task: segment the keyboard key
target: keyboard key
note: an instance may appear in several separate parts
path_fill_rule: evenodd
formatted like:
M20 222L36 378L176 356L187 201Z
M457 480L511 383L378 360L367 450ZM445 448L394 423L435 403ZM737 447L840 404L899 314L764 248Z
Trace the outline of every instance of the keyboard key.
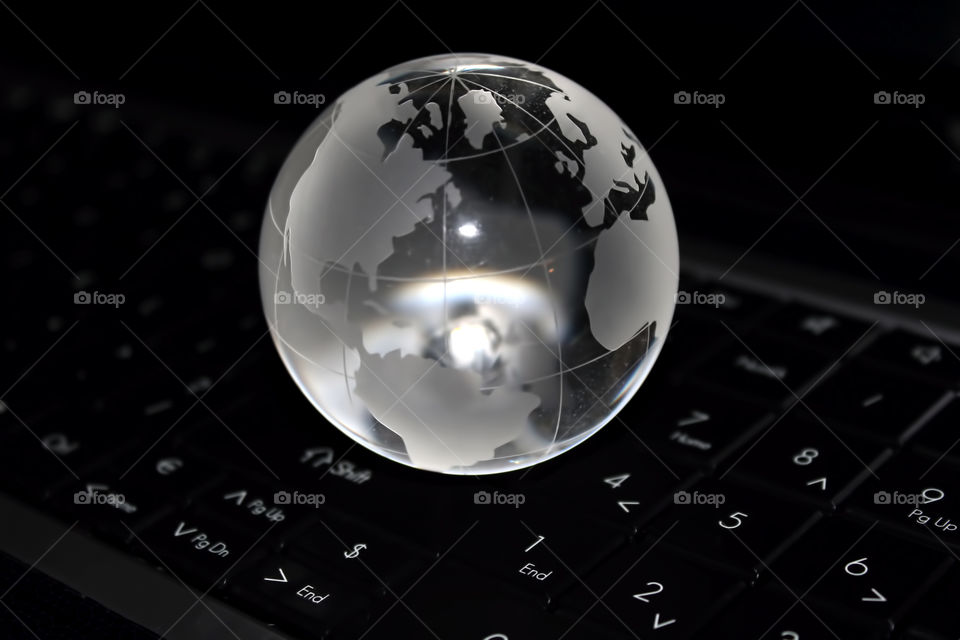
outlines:
M238 560L255 551L254 547L274 525L263 520L260 531L235 528L222 521L188 510L179 510L150 525L138 535L142 543L134 543L132 550L145 558L149 562L157 564L156 556L183 580L188 580L202 590L219 586ZM268 544L264 543L256 551L269 551Z
M508 585L491 579L445 557L404 597L404 601L430 631L423 629L411 637L472 638L498 640L502 638L560 638L575 640L603 637L593 630L589 622L547 611L530 603Z
M323 637L327 631L347 625L351 630L361 628L370 623L375 604L374 600L360 590L352 588L336 578L331 571L312 569L282 555L270 555L253 563L250 569L236 571L229 581L227 595L242 604L243 608L256 609L270 623L316 637Z
M387 592L402 593L430 566L432 558L418 549L414 544L400 539L381 527L324 511L319 521L286 541L285 552L311 566L322 567L326 572L336 576L343 581L362 586L370 592Z
M960 383L960 361L956 358L960 353L960 345L945 343L929 332L916 334L901 330L896 330L882 336L863 353L864 357L876 360L923 377L954 385Z
M773 567L773 571L796 593L808 601L818 601L817 607L832 608L870 620L883 620L892 628L900 619L911 604L922 596L928 585L952 561L944 548L939 551L892 536L880 527L850 522L835 517L825 519L782 557Z
M960 610L957 606L957 595L960 591L960 568L954 566L930 590L910 613L908 625L912 638L931 640L950 639L960 637Z
M254 532L262 532L269 527L271 536L285 535L307 517L312 516L325 501L325 496L320 492L308 493L287 490L283 485L272 486L250 479L231 475L217 483L192 501L192 508L206 517L215 519L236 528Z
M805 410L797 407L792 409L768 431L761 432L759 436L746 446L744 453L731 456L732 472L739 476L752 478L768 487L776 488L795 496L810 500L822 507L831 508L840 502L856 486L870 475L870 468L878 463L888 452L880 446L847 433L837 434L815 419L804 416Z
M852 494L847 504L850 511L872 521L878 519L910 535L935 546L943 544L960 547L958 528L960 521L960 490L957 486L960 468L946 460L939 461L905 451L886 462Z
M131 529L137 529L145 523L163 515L176 505L171 500L141 487L135 489L122 482L113 481L111 476L94 472L83 480L71 482L53 497L51 508L66 515L72 520L79 520L83 526L114 541L125 543L132 538Z
M866 336L871 324L834 312L815 308L799 303L790 303L765 320L762 328L792 342L809 346L827 351L836 356L840 356L847 352Z
M34 431L44 447L79 474L95 465L101 464L112 454L116 454L119 448L124 447L125 443L116 439L112 429L95 418L93 424L86 420L94 416L87 414L77 420L64 421L56 420L46 421L34 426Z
M755 333L740 336L738 340L712 357L695 373L696 377L706 383L736 393L773 403L777 403L801 393L803 388L817 372L830 365L829 357L792 344Z
M733 576L706 568L689 558L649 539L622 549L587 577L587 582L610 610L596 608L600 616L608 618L608 626L629 637L623 627L644 638L688 638L707 623L714 614L743 588L743 584Z
M673 491L688 482L696 474L684 466L668 463L644 446L645 436L641 434L634 438L619 424L613 423L568 455L537 466L522 475L520 490L529 494L531 501L540 499L565 505L569 512L589 514L620 526L623 531L629 534L666 506L671 499Z
M833 615L826 616L809 605L797 599L800 594L791 594L777 580L771 579L767 587L751 590L737 598L734 603L710 624L710 629L701 636L697 636L698 640L706 640L718 630L724 637L754 640L876 640L887 637L888 626L880 620L876 621L875 628L871 630L861 620Z
M769 562L814 522L818 516L811 508L800 504L792 504L762 492L727 481L705 481L674 494L674 505L653 523L650 535L662 536L664 544L698 557L704 562L734 573L747 580L754 580Z
M454 556L536 597L545 605L551 602L561 590L579 582L578 577L585 574L626 540L621 531L589 517L566 509L562 504L538 503L517 508L488 505L486 513L453 550Z
M162 495L184 499L189 499L222 477L222 472L185 447L171 446L164 440L150 451L138 452L143 458L127 462L126 458L119 463L112 464L110 473L126 485L135 488L144 488Z
M960 409L960 399L954 397L950 402L933 416L919 431L912 442L917 449L936 457L943 456L955 462L960 462Z
M880 372L861 360L840 368L836 373L821 381L803 400L811 411L833 426L850 430L884 443L898 444L907 440L917 428L919 419L945 396L942 389L890 372Z
M682 386L671 388L661 395L661 403L651 411L651 415L630 428L659 455L666 459L699 466L712 466L733 450L759 426L760 419L769 413L764 408L709 391L688 383ZM668 402L662 402L665 394Z

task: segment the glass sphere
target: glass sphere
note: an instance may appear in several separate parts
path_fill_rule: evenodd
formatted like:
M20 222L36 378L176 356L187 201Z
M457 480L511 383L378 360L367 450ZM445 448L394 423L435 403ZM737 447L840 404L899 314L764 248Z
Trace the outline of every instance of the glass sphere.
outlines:
M328 106L293 147L272 188L263 223L259 252L262 301L275 344L292 377L322 415L358 443L388 458L417 468L452 474L489 474L530 466L569 450L608 423L640 387L662 347L674 311L679 257L675 224L665 188L649 157L627 125L597 97L564 76L535 64L494 55L454 54L417 59L392 68L357 85Z

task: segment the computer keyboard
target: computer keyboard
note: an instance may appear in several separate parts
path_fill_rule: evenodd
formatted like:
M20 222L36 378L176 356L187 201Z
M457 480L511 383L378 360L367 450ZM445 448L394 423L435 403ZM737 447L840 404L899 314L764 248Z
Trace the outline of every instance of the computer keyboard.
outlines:
M4 108L20 125L0 146L3 174L17 181L7 195L1 242L9 311L0 317L3 404L0 409L0 489L29 505L139 558L201 594L220 599L295 637L376 638L877 638L946 639L960 636L955 597L960 591L960 448L956 446L960 345L805 304L683 273L674 326L654 371L626 410L578 449L533 468L499 476L439 476L402 467L367 452L324 421L288 378L268 337L257 289L257 241L261 208L283 153L211 142L123 114L66 104L44 111L37 96L25 87L10 93ZM23 173L63 133L63 139Z

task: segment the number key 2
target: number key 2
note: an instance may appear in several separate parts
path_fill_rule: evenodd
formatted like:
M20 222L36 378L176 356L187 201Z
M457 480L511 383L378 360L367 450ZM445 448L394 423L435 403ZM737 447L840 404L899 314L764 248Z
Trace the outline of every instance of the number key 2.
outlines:
M633 634L646 638L687 638L701 626L732 597L742 589L742 583L734 576L701 566L691 558L676 553L654 537L639 543L629 545L610 558L585 580L612 612L610 626L622 630L625 625Z

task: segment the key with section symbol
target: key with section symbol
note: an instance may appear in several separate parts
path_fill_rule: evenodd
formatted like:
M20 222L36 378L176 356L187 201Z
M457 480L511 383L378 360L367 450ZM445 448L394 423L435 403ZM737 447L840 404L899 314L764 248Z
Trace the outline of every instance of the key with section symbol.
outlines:
M323 567L344 582L355 584L372 593L384 593L389 589L399 594L429 566L430 559L428 555L412 547L406 542L391 535L388 531L376 530L366 524L347 517L325 512L320 522L312 525L288 544L287 552L305 565Z

